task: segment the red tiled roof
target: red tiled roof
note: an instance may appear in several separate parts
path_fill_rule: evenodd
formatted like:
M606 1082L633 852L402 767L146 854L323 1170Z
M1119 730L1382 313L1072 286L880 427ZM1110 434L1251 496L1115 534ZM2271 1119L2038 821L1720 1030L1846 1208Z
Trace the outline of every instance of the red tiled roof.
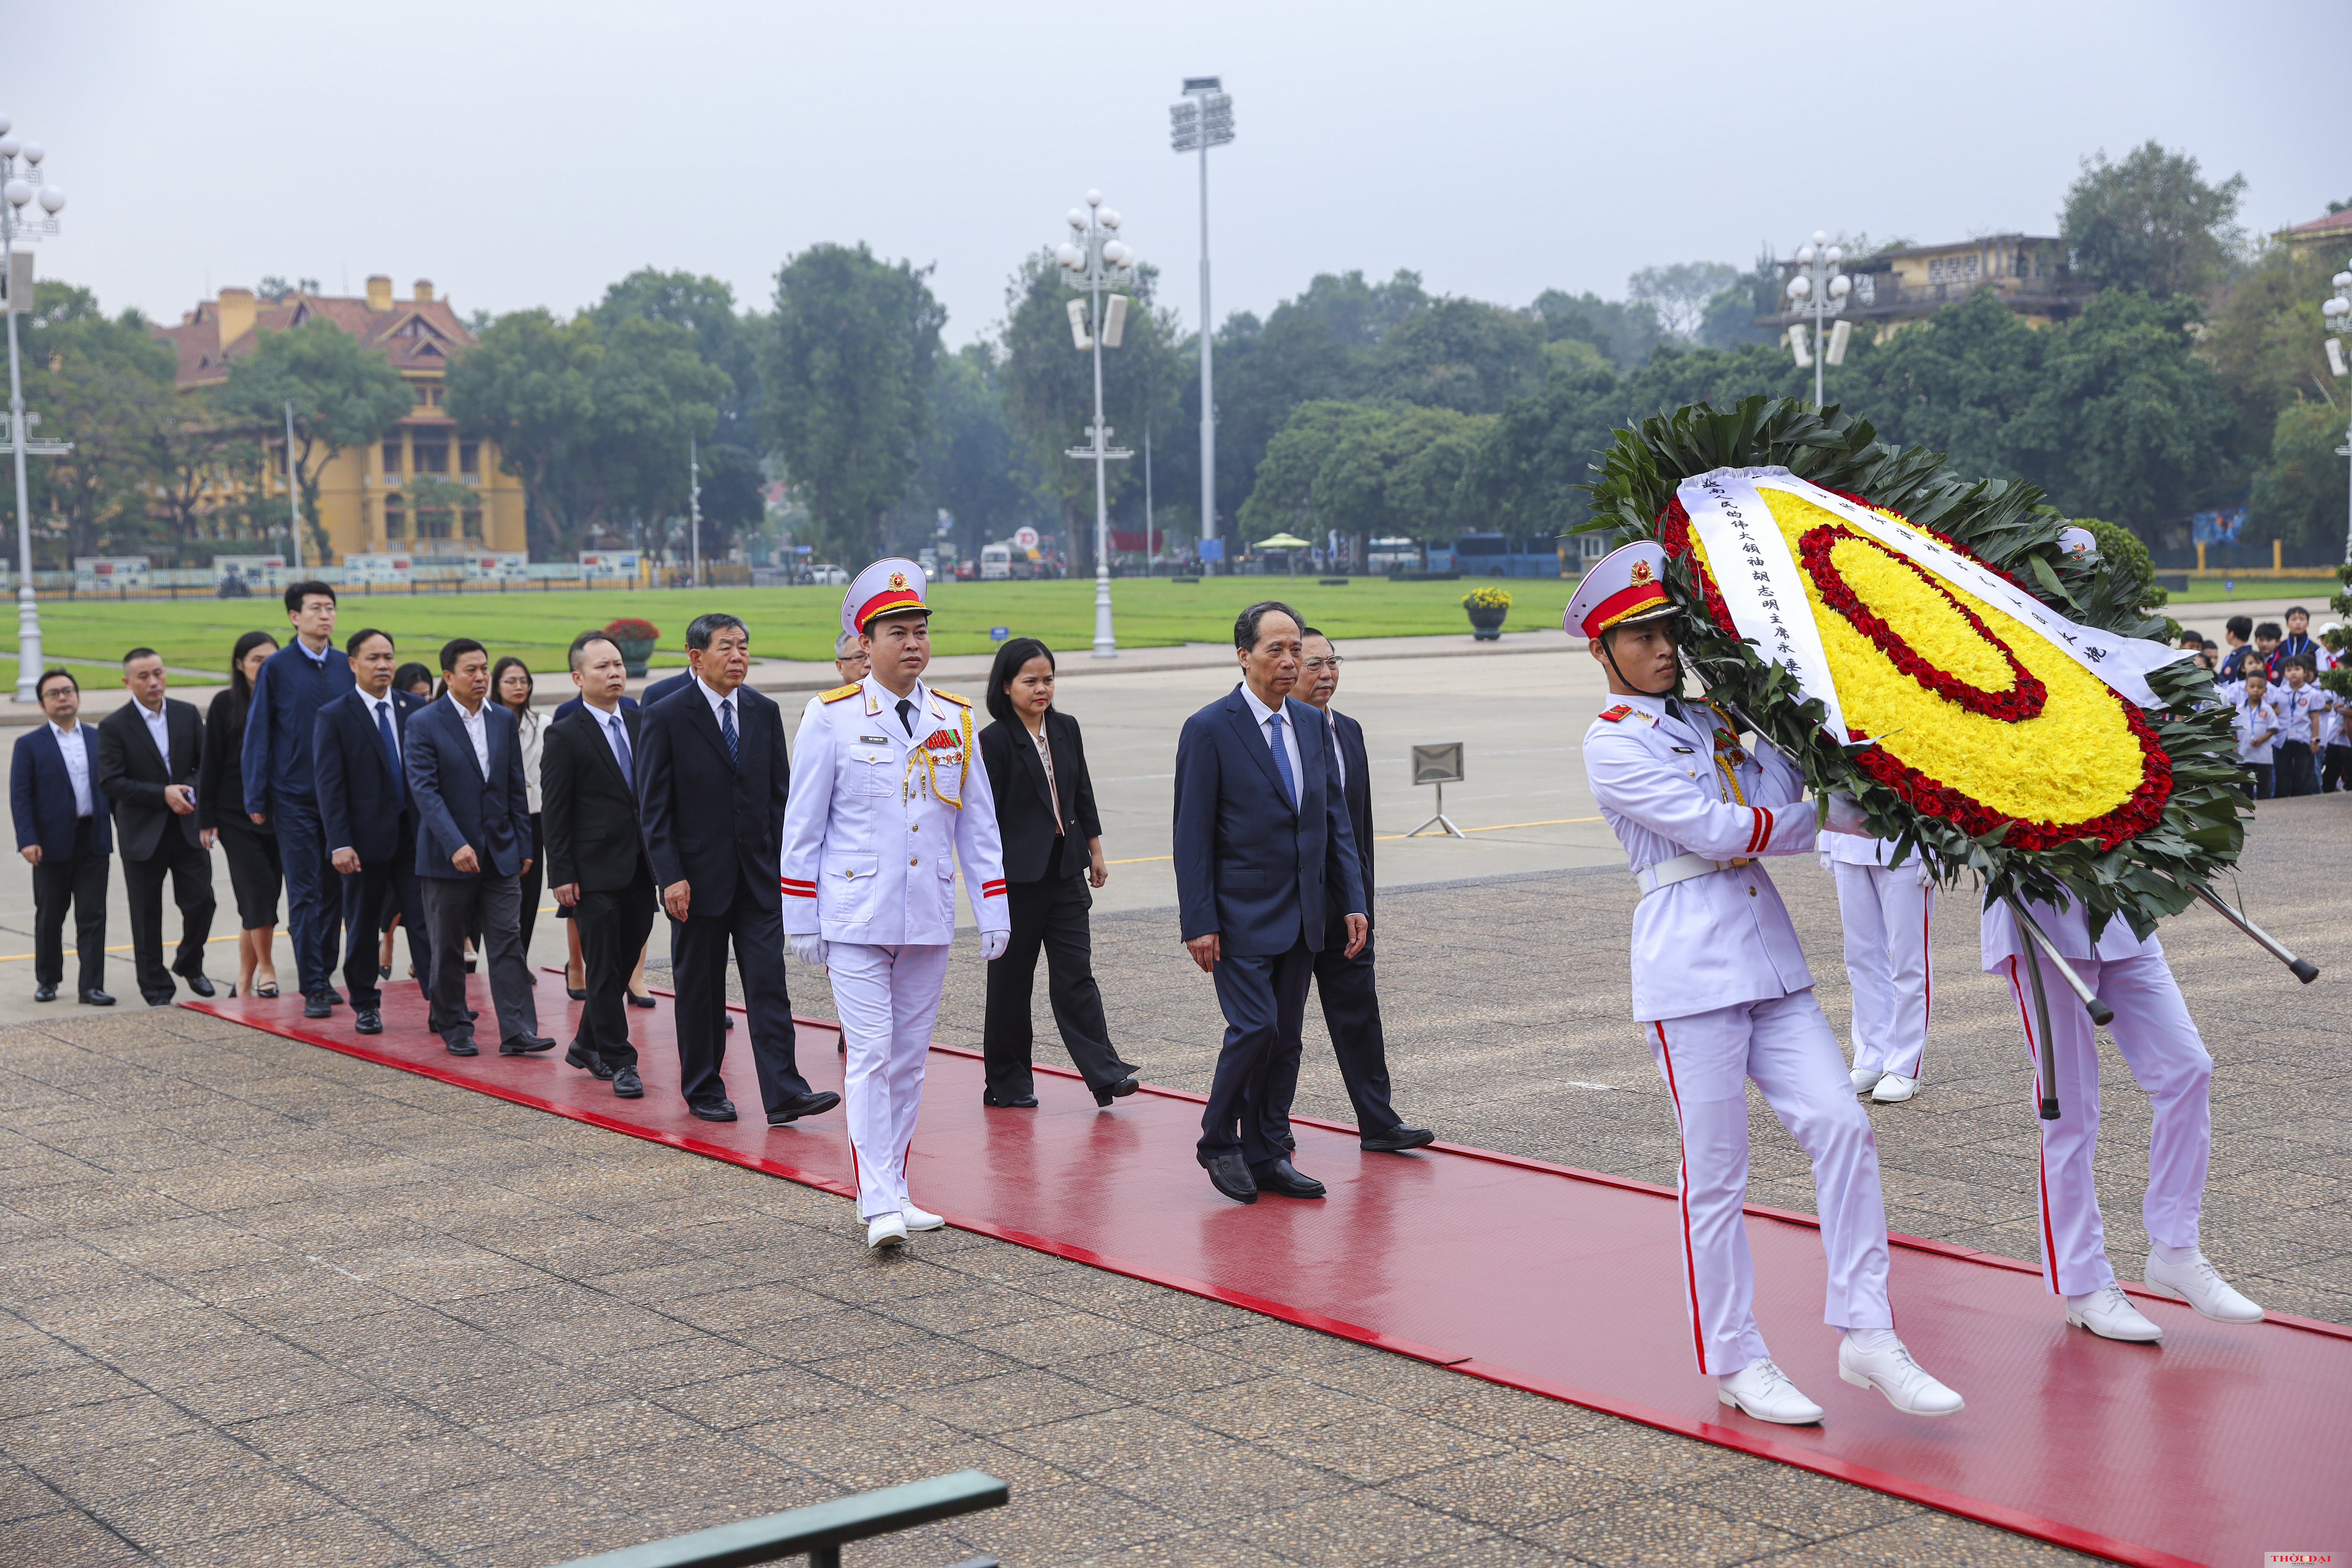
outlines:
M2352 206L2279 231L2284 236L2305 237L2321 237L2338 230L2352 230Z
M205 300L180 325L155 329L158 337L173 345L178 356L176 384L182 389L225 381L227 361L253 353L259 331L282 330L323 316L367 345L383 351L396 370L430 374L446 369L450 353L470 346L477 341L444 299L431 301L395 300L388 310L373 310L365 299L301 294L276 303L257 303L254 327L226 345L221 344L217 301Z

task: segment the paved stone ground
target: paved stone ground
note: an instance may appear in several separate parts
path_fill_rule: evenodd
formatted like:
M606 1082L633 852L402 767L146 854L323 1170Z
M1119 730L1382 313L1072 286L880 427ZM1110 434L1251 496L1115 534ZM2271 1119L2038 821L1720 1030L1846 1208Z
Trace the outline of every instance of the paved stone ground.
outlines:
M1365 1563L2057 1562L2068 1553L1864 1491L967 1235L929 1236L900 1258L866 1255L846 1201L180 1011L75 1017L0 1031L0 1557L42 1564L555 1563L574 1555L972 1464L1013 1483L1012 1507L855 1552L856 1563L937 1566L985 1550L1013 1563ZM1672 1124L1623 1004L1624 879L1574 872L1383 893L1383 970L1402 1101L1453 1139L1654 1179L1671 1177ZM2308 992L2211 918L2180 920L2167 939L2220 1060L2209 1250L2268 1304L2343 1320L2352 1300L2352 1234L2335 1190L2352 1165L2343 1033L2347 801L2266 805L2247 864L2258 916L2329 970ZM1947 918L1930 1089L1912 1106L1877 1111L1895 1225L2030 1258L2032 1127L2006 992L1973 973L1973 921ZM1139 911L1098 923L1098 962L1122 1037L1158 1082L1201 1084L1217 1031L1207 980L1185 967L1168 916ZM2136 1192L2146 1117L2116 1068L2102 1171L2118 1262L2137 1267ZM1829 881L1801 865L1784 875L1833 1017L1843 1014ZM1757 1197L1810 1206L1796 1152L1759 1110ZM977 964L956 967L943 1036L976 1039ZM1302 1111L1343 1116L1337 1081L1318 1058L1302 1086ZM795 973L803 1009L824 1010L822 981Z

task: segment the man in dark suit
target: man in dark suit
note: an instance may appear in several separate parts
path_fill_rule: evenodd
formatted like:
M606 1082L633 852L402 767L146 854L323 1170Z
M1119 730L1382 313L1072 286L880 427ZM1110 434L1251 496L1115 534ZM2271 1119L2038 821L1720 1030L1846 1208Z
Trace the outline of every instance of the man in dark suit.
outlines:
M341 901L323 833L313 778L314 718L320 706L352 689L354 683L347 657L331 644L338 605L331 585L308 579L289 585L283 597L295 637L262 666L248 710L242 758L247 812L255 824L273 823L287 885L289 926L307 1017L325 1017L341 996L331 984L341 924Z
M503 704L488 702L488 660L479 642L459 637L443 646L441 662L446 696L412 716L403 741L407 788L417 813L415 868L431 939L431 1024L453 1056L477 1056L465 980L464 946L468 932L478 931L504 1056L550 1049L554 1039L539 1035L533 981L520 943L520 878L530 861L531 830L516 719Z
M637 753L642 744L642 709L625 707L625 663L616 645L600 631L576 637L570 649L571 675L581 694L579 702L549 726L541 752L542 826L549 885L559 904L572 909L583 955L585 1004L566 1061L613 1083L615 1096L635 1099L644 1094L635 1049L629 1039L625 1001L629 978L651 929L655 907L653 872L645 847L635 783Z
M1337 942L1352 957L1369 934L1360 872L1328 728L1318 713L1291 697L1302 659L1302 621L1286 605L1265 601L1242 611L1234 629L1243 683L1185 721L1177 747L1173 842L1182 935L1196 963L1213 974L1227 1026L1202 1123L1197 1156L1219 1191L1239 1202L1254 1203L1260 1189L1307 1199L1324 1195L1323 1184L1298 1173L1288 1157L1286 1103L1297 1070L1306 994L1317 952ZM1343 912L1344 934L1327 924L1333 905Z
M738 1115L722 1081L727 955L731 942L747 1004L747 1025L768 1123L775 1127L835 1107L838 1094L814 1091L798 1069L785 974L780 877L782 833L791 774L781 710L772 700L741 685L749 670L748 631L739 618L716 612L696 617L686 638L695 668L688 685L644 710L637 781L646 845L664 906L674 921L674 1011L683 1095L692 1114L706 1121L732 1121Z
M1328 636L1312 627L1305 629L1298 697L1321 715L1328 726L1360 865L1368 935L1363 949L1350 956L1328 945L1315 956L1313 969L1323 1014L1347 1093L1357 1116L1361 1147L1368 1151L1402 1152L1433 1142L1433 1132L1404 1126L1391 1107L1383 1031L1373 971L1374 858L1368 754L1360 723L1329 707L1339 684L1340 658ZM1335 926L1342 914L1327 890L1327 927Z
M357 683L353 690L321 706L313 722L314 781L331 863L341 877L341 917L347 942L344 981L359 1034L382 1034L379 939L391 900L404 910L420 910L421 898L415 869L417 812L407 787L402 750L412 706L398 702L391 686L398 658L390 634L366 627L349 637L344 647ZM425 994L431 995L432 952L423 919L405 921L411 961Z
M109 863L112 844L111 822L97 781L97 731L78 721L79 692L75 677L62 668L42 673L36 690L48 722L20 736L14 748L11 771L12 810L20 854L32 868L35 910L37 1002L55 1000L63 973L62 927L69 906L76 914L79 1002L92 1005L112 1005L114 998L103 990Z
M110 714L98 727L99 789L113 803L134 951L134 970L142 996L151 1006L167 1005L175 998L174 973L185 979L195 994L210 997L215 989L204 973L205 949L215 910L210 852L215 832L199 828L194 812L203 731L202 718L192 705L167 698L164 662L153 649L139 647L123 658L123 682L134 700ZM163 958L162 893L168 874L183 921L183 936L169 969Z

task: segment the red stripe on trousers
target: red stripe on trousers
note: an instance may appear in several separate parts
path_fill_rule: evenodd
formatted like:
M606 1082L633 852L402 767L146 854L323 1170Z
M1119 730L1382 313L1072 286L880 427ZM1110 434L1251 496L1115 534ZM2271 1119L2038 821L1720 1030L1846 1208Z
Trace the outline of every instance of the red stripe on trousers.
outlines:
M2046 1155L2037 1129L2037 1177L2045 1259L2045 1274L2052 1294L2060 1294L2056 1252L2047 1187ZM2017 960L2013 954L2009 960L2009 975L2019 1008L2030 1058L2033 1067L2037 1101L2041 1089L2039 1058L2031 1019L2016 973Z
M1685 1261L1686 1285L1689 1294L1695 1352L1701 1374L1708 1373L1700 1303L1696 1288L1695 1252L1691 1235L1687 1193L1687 1153L1685 1146L1679 1173L1677 1199L1681 1217ZM1671 1094L1676 1111L1679 1142L1681 1134L1681 1116L1678 1090L1662 1021L1653 1021Z

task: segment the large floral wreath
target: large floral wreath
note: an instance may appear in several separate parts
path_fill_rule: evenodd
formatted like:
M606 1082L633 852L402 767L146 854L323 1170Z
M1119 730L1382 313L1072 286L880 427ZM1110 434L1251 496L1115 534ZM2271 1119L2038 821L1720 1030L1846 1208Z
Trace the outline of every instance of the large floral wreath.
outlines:
M1783 465L1798 477L1929 533L2077 623L2126 636L2162 637L2165 624L2142 613L2112 562L2074 560L2057 548L2063 520L2030 485L1958 479L1937 454L1885 447L1864 420L1759 396L1727 412L1696 404L1616 432L1595 486L1592 529L1659 541L1669 553L1668 586L1689 613L1684 651L1712 695L1756 721L1767 738L1795 759L1816 792L1847 791L1864 805L1873 830L1916 851L1943 883L1973 870L1991 894L2081 901L2097 930L2118 915L2143 936L2234 861L2242 841L2236 760L2226 710L2210 705L2211 678L2187 661L2161 665L2147 678L2163 706L2144 712L2070 658L1831 512L1786 491L1767 494L1768 508L1800 564L1850 731L1844 746L1824 732L1822 704L1801 696L1793 676L1739 639L1675 489L1684 479L1721 468Z

